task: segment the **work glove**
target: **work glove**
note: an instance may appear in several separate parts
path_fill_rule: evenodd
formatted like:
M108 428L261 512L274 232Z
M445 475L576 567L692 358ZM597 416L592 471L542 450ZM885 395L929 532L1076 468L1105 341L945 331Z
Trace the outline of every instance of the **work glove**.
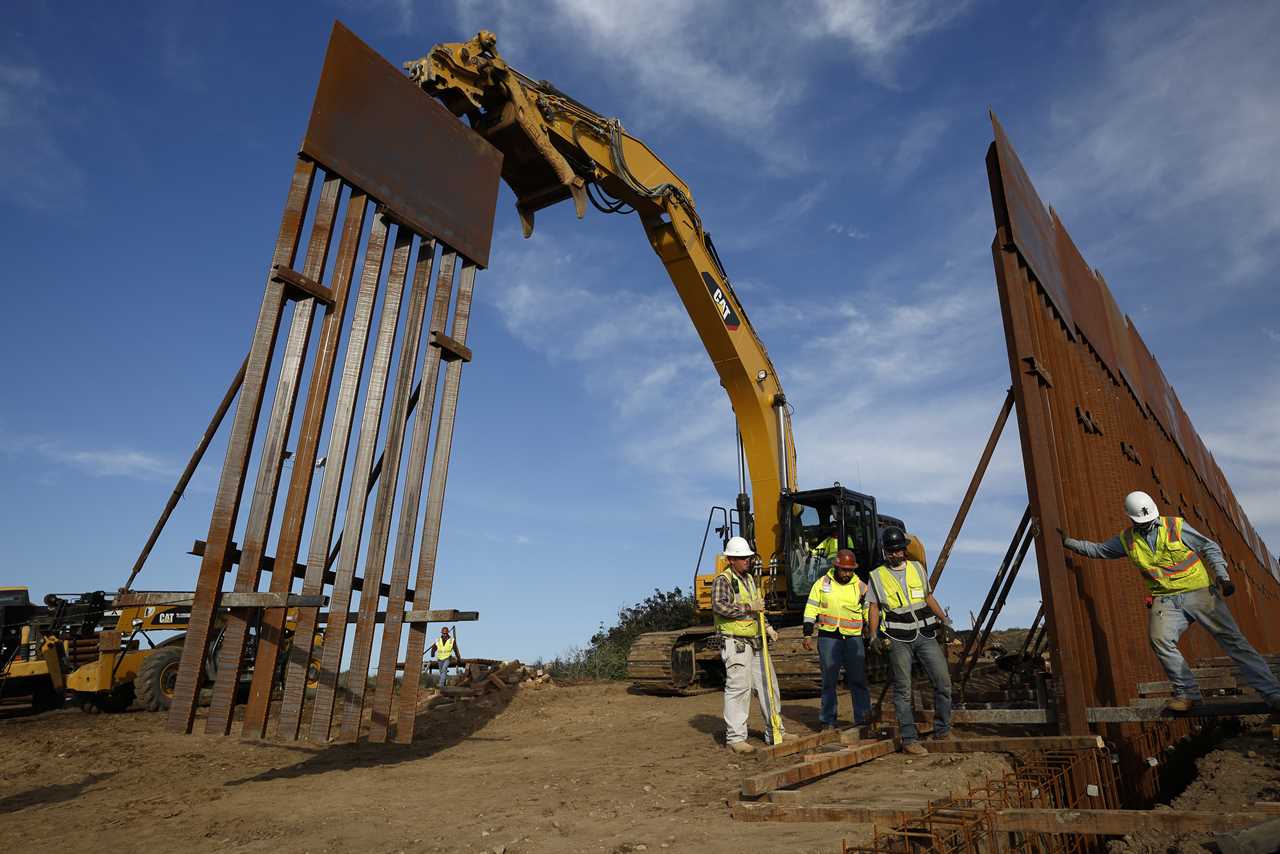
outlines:
M766 624L765 629L769 642L774 643L777 641L778 637L777 631L770 625Z
M892 645L892 641L886 636L882 635L873 640L873 646L881 655L887 655L891 649Z
M1233 581L1228 579L1220 582L1221 592L1224 597L1230 597L1236 592L1236 586Z

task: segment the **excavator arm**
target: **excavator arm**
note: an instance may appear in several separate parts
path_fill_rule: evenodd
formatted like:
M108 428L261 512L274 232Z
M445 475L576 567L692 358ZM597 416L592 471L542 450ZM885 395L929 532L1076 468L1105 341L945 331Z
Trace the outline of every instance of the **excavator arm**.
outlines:
M787 404L777 373L737 297L698 214L688 186L642 142L628 134L616 118L605 118L544 81L536 81L509 67L496 51L496 36L484 30L469 42L436 45L424 58L404 64L412 79L503 153L503 178L513 191L526 238L532 234L535 211L571 198L581 219L589 203L606 212L635 212L667 271L728 394L740 432L754 496L754 537L757 551L766 562L779 555L781 533L778 509L781 493L796 490L795 453Z

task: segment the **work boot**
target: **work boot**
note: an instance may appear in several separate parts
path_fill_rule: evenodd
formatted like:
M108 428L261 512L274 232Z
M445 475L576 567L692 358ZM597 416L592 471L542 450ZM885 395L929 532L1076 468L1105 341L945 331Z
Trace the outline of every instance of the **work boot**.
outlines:
M734 753L744 755L754 753L755 749L754 747L745 741L731 742L728 746Z
M1185 697L1175 697L1166 704L1165 708L1170 711L1179 712L1188 712L1193 706L1195 701L1191 698Z
M915 756L928 755L928 750L922 745L917 742L912 742L902 747L902 752Z
M948 741L954 738L953 732L947 731L945 732L932 734L932 740L939 741Z

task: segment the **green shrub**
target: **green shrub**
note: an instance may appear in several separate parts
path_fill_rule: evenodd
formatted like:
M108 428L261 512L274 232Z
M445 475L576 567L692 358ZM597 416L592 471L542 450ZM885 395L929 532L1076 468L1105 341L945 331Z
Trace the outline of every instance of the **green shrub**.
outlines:
M693 598L678 587L668 592L655 589L653 594L635 606L619 609L617 625L607 628L602 623L585 648L572 648L545 666L552 676L559 679L623 679L626 675L626 662L632 644L638 636L649 632L668 631L690 627L697 623L697 613Z

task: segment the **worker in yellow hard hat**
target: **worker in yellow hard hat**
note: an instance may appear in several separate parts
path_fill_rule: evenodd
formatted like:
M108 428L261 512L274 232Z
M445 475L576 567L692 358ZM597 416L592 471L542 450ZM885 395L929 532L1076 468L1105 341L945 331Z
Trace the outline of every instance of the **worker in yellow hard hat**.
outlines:
M855 725L862 725L868 721L871 706L866 674L863 635L866 613L865 584L854 575L858 565L855 553L847 548L836 553L832 569L813 583L803 614L804 650L813 651L813 635L817 636L822 682L820 721L822 729L834 729L838 724L838 691L839 675L843 667L852 699L852 716Z

